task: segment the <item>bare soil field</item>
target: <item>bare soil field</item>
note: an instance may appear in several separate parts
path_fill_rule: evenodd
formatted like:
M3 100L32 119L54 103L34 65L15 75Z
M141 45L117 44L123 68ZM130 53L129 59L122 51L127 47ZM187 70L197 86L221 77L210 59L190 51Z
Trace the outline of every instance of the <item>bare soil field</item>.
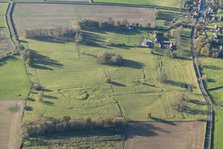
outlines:
M203 147L204 129L205 123L201 122L154 122L142 123L144 122L138 123L139 122L135 123L131 123L129 127L125 144L125 149L149 149L147 148L154 149L202 149Z
M67 4L33 4L29 3L23 4L17 3L14 8L13 19L17 29L17 31L20 35L24 33L24 30L34 29L64 27L72 27L76 25L79 20L86 19L102 20L107 20L111 17L114 21L122 21L125 19L127 19L129 23L138 23L144 25L148 25L149 22L153 26L156 16L155 9L151 8L138 8L119 6L109 6L89 5Z
M0 111L1 115L0 120L0 148L3 149L15 149L19 148L20 143L19 136L19 131L21 122L24 103L23 101L0 101Z
M10 37L8 37L6 28L0 28L0 57L7 55L9 53L11 53L15 51L15 49L10 39Z

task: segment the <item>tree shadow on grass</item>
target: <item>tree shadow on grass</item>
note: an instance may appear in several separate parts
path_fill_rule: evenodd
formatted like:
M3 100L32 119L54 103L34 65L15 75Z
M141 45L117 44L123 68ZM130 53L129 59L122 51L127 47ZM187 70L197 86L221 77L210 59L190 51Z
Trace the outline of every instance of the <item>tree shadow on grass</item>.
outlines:
M123 59L123 64L120 66L127 67L136 69L140 69L144 67L144 64L140 62L135 61L126 59Z
M158 135L158 132L169 133L170 133L170 132L159 127L156 127L153 123L141 122L130 122L127 131L127 138L130 139L128 138L133 138L138 136L145 137L152 137Z
M45 98L52 99L58 99L58 97L47 95L42 96Z
M156 117L152 117L150 118L156 122L159 122L164 123L170 125L175 125L177 124L171 121L167 121L167 120Z
M43 86L40 90L40 91L47 92L52 92L54 90L43 88Z
M110 84L115 86L122 87L126 87L126 85L124 84L112 81L111 83L110 81Z
M27 106L26 106L23 108L27 111L33 111L33 107Z
M217 81L211 78L209 78L208 77L207 82L210 82L215 83Z
M167 84L180 87L185 88L189 87L188 86L188 84L183 82L176 81L170 80L165 80L161 82Z
M113 43L107 46L123 49L128 50L132 48L141 48L141 46L134 46L123 44L118 44L120 43L116 44Z
M55 104L53 102L49 101L43 101L42 103L48 106L53 106Z
M82 53L82 54L90 57L97 58L97 56L92 54L86 53Z
M43 55L32 50L31 52L31 56L33 61L32 67L37 69L50 70L54 70L48 66L55 67L61 67L64 65L58 62L59 61L54 60L49 57Z
M27 100L32 102L37 101L33 98L29 97L28 99L27 97Z
M103 46L105 38L99 35L93 33L87 32L82 31L84 32L82 32L83 40L82 44L89 46L97 47L106 48L106 46Z
M153 84L151 84L144 82L140 84L151 87L157 87Z
M5 65L10 61L15 61L19 59L14 56L8 56L10 57L2 58L0 60L0 67Z
M189 102L197 105L206 105L206 103L195 99L190 99Z
M193 115L207 115L207 111L205 110L198 109L194 108L191 108L185 105L181 105L181 108L179 109L177 109L177 111L190 114Z
M29 37L29 39L40 41L53 43L57 43L64 44L68 42L72 42L71 38L64 37L60 37L48 36L32 36L34 37Z
M207 89L207 91L212 91L220 89L223 89L223 86L218 86L220 87L216 87Z
M158 56L164 57L165 55L162 54L157 52L153 52L152 54Z

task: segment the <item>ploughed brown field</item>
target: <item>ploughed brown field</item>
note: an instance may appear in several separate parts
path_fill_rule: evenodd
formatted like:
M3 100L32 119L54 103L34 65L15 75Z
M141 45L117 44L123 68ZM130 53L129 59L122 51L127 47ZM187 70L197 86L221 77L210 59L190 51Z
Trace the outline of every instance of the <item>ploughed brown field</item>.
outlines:
M146 123L142 122L139 122L135 123L131 123L128 129L125 144L125 149L202 149L203 147L204 139L203 139L205 134L204 133L205 123L201 122L150 122Z
M20 131L19 131L20 129L22 117L22 115L24 103L23 101L18 101L15 100L11 101L0 101L0 114L1 112L0 121L0 148L3 149L14 149L19 148L21 139Z
M103 21L107 20L111 17L115 21L124 21L126 18L129 23L138 23L146 26L149 24L153 25L156 17L156 12L154 8L137 8L133 7L115 6L90 5L68 4L35 4L27 3L23 4L17 3L14 8L13 19L15 24L17 28L17 32L22 36L25 30L38 29L54 28L61 27L73 27L78 24L76 23L83 19L89 19Z

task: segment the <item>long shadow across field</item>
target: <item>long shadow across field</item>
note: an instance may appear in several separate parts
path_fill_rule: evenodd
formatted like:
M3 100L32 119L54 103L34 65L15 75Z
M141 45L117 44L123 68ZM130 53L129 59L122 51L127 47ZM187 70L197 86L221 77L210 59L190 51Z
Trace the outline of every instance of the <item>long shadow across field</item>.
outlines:
M151 117L151 119L157 122L159 122L170 125L176 125L176 123L174 122L163 119L156 117Z
M113 81L111 82L110 83L110 84L115 86L122 87L126 87L126 85L118 82Z
M32 36L34 37L29 37L29 39L40 41L44 42L57 43L64 44L68 42L72 42L73 41L72 38L64 37L49 36Z
M51 67L62 67L64 65L55 60L51 59L51 58L36 52L37 51L33 51L32 49L31 54L31 55L33 62L32 67L37 69L52 70L54 70ZM52 66L50 67L48 66Z
M163 83L171 85L180 87L185 88L189 87L188 86L187 83L177 81L169 80L165 80L161 82L163 82Z
M8 61L16 61L17 59L17 58L13 56L11 56L4 58L0 59L0 67L6 65Z
M121 66L126 67L137 69L140 69L144 67L144 64L140 62L135 61L126 59L123 60L123 65Z
M157 132L159 132L170 133L170 132L159 127L156 127L154 124L145 122L131 122L128 127L128 132L127 130L128 134L127 137L129 138L133 138L138 136L147 137L152 137L158 135Z
M216 90L223 89L223 86L218 86L220 87L216 87L208 89L206 90L208 91L212 91Z
M207 111L205 110L198 109L194 108L191 108L185 105L184 105L179 109L177 109L177 111L190 114L193 115L207 115ZM201 107L201 104L200 105Z
M103 37L96 34L84 31L83 31L81 35L83 36L83 42L82 44L89 46L98 47L105 48L107 47L103 46L104 42L105 39Z
M194 104L202 106L202 105L205 106L206 106L206 103L195 99L190 99L189 102Z

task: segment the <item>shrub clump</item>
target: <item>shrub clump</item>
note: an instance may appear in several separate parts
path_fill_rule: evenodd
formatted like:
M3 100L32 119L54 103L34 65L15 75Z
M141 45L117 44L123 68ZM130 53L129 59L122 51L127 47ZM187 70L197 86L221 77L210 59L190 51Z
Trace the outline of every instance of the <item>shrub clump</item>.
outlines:
M100 53L99 53L97 57L97 61L99 64L112 65L121 65L123 63L123 59L121 55L118 53L111 53L104 51Z

